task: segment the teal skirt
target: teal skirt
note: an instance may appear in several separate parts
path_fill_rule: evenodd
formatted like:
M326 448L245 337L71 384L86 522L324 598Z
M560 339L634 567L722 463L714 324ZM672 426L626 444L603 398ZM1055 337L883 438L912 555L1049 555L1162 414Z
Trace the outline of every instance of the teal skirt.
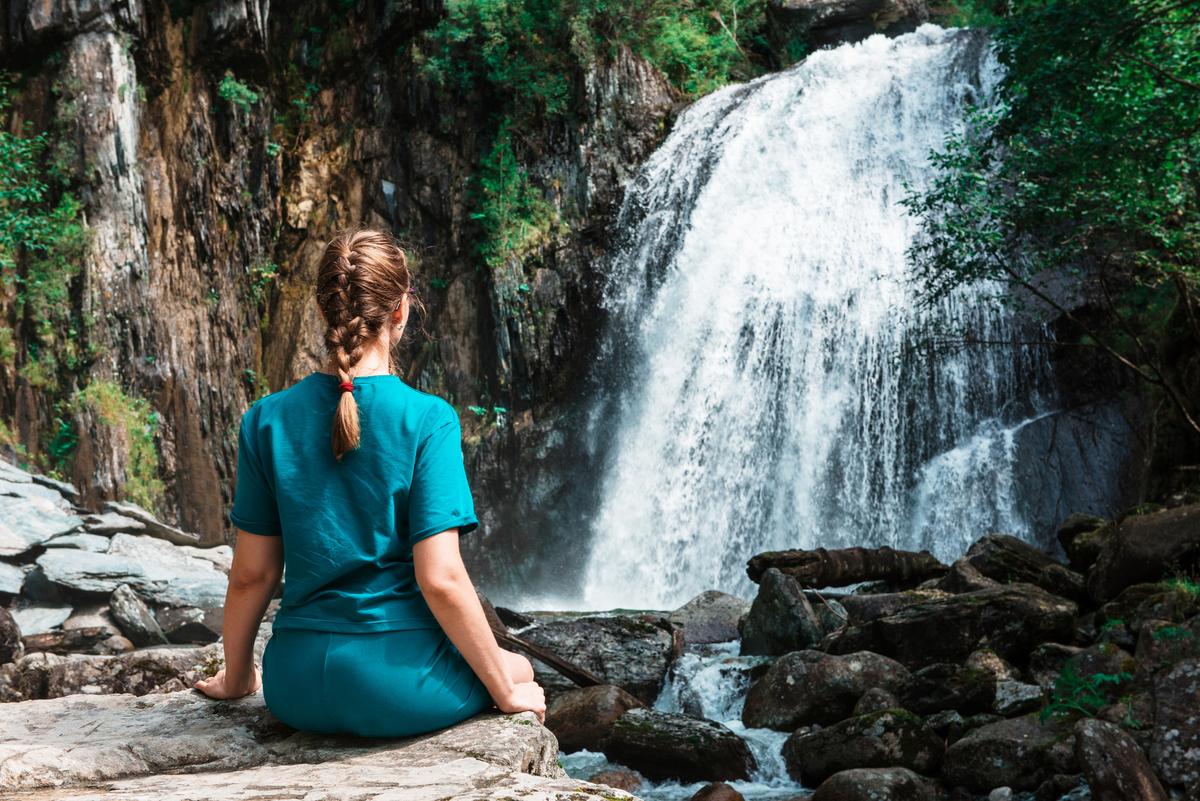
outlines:
M371 737L391 737L417 735L451 726L492 707L489 693L441 628L351 633L296 629L274 630L265 647L262 663L264 703L276 718L294 728L309 732L350 734Z

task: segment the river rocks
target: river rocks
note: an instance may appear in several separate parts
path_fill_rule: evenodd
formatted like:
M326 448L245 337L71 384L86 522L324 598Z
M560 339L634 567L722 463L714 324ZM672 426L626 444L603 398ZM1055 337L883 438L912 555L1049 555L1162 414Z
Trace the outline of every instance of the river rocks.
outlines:
M1045 699L1043 690L1040 686L1012 680L1003 680L996 683L994 711L1001 716L1010 717L1035 710L1041 707Z
M1001 534L989 534L976 542L969 548L965 556L966 561L983 575L996 581L1004 583L1023 582L1038 586L1052 594L1073 600L1080 600L1085 596L1084 577L1069 569L1035 547L1013 536Z
M142 525L135 531L178 545L197 545L200 541L199 536L162 522L145 509L131 502L109 500L104 503L104 511L110 515L133 520ZM113 517L106 517L105 522L111 526L117 519ZM122 529L112 533L122 533L130 530Z
M902 706L893 694L880 687L872 687L861 695L850 716L857 716L885 710Z
M557 696L547 709L545 724L557 737L560 749L566 753L584 749L600 751L615 722L628 710L645 706L642 702L618 687L610 685L599 685L565 692Z
M609 786L630 793L634 792L644 783L644 779L636 771L612 769L598 772L587 778L590 783Z
M1083 514L1073 514L1060 524L1055 536L1068 558L1068 563L1073 570L1085 572L1092 566L1098 557L1105 540L1112 531L1106 530L1109 521L1091 515Z
M1032 585L1017 583L920 602L879 618L854 625L829 637L825 645L832 654L866 650L890 656L913 668L940 662L960 662L977 648L988 647L1007 660L1022 663L1032 648L1045 641L1068 640L1073 636L1076 605Z
M670 665L678 655L682 645L681 638L672 624L664 618L648 614L639 616L587 617L544 623L523 633L522 637L595 674L608 683L620 687L647 704L652 704L660 691ZM536 679L545 689L549 700L575 686L556 672L534 660Z
M943 740L918 717L902 709L893 709L852 718L813 732L797 731L784 744L783 754L790 774L801 782L810 785L819 783L840 771L856 768L891 767L905 767L920 773L933 773L941 763L945 748Z
M9 706L0 721L0 793L17 801L46 798L95 799L123 798L132 801L245 801L262 798L265 787L273 794L315 798L335 788L339 794L364 799L380 798L547 799L569 796L582 799L629 798L626 794L565 778L557 763L553 736L529 715L484 715L429 736L405 739L384 738L371 740L297 733L270 716L259 693L231 701L214 701L193 690L157 696L78 696Z
M53 606L31 605L24 607L19 607L11 610L13 618L24 636L44 633L59 627L70 617L73 610L72 606Z
M14 557L22 555L32 548L57 536L72 532L82 525L82 518L65 508L62 504L30 490L30 494L16 495L0 494L0 557ZM37 487L40 485L28 484L20 487Z
M764 727L784 731L791 731L802 725L835 723L850 715L861 696L871 687L896 692L908 676L908 670L892 659L868 652L861 652L839 656L809 650L792 652L777 659L758 682L748 692L742 715L743 722L750 727Z
M617 720L604 747L604 753L612 759L637 770L648 778L677 779L683 782L748 779L755 766L755 761L744 741L723 725L707 720L647 709L633 709Z
M149 608L129 585L123 584L115 589L109 599L111 613L119 628L136 645L142 646L166 643L168 639Z
M0 607L0 665L11 661L19 656L22 650L21 633L19 626L7 609Z
M102 627L89 627L67 630L61 630L32 635L23 638L24 650L29 653L42 652L61 654L74 653L99 653L98 646L113 635L110 631Z
M689 801L745 801L744 796L727 783L723 782L715 782L705 786L690 797Z
M1142 751L1130 736L1116 725L1093 719L1082 719L1075 726L1077 759L1091 790L1092 801L1166 801L1167 796Z
M1055 774L1077 773L1073 739L1069 727L1055 720L1041 721L1036 713L980 726L949 746L942 769L946 783L951 786L963 786L975 793L985 793L997 787L1010 787L1016 790L1034 790L1045 780Z
M1155 770L1165 784L1180 788L1189 788L1193 791L1200 786L1200 714L1197 702L1200 697L1200 658L1192 658L1180 662L1173 667L1156 675L1153 682L1154 722L1151 745L1147 753Z
M819 643L825 632L817 615L798 581L775 568L768 568L760 578L758 592L741 624L742 654L778 655L811 647Z
M861 768L842 771L831 776L819 785L809 801L937 801L939 796L936 784L907 768L895 767L880 768Z
M903 592L852 594L839 597L839 603L847 611L850 625L863 623L893 614L907 607L917 605L927 601L952 597L950 592L934 589L916 589Z
M724 642L737 639L739 635L739 621L749 612L750 604L739 597L716 591L705 591L669 615L669 620L683 626L685 644L703 644Z
M899 688L898 697L903 707L919 714L930 714L940 711L952 709L965 716L992 710L996 694L996 680L994 674L982 669L949 663L938 663L921 668L907 677Z
M1105 543L1088 577L1087 588L1096 601L1105 601L1114 597L1124 588L1137 583L1154 581L1163 578L1170 571L1186 573L1200 565L1200 503L1143 515L1130 516L1119 522Z

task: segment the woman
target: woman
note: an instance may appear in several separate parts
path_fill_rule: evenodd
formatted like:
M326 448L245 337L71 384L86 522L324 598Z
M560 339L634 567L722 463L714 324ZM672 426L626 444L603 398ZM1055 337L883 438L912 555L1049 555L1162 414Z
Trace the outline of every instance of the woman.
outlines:
M414 296L405 254L388 235L370 229L341 233L326 246L319 268L315 295L326 329L327 364L286 389L260 398L245 412L240 427L236 493L230 518L238 530L224 614L225 668L194 686L213 698L237 698L263 689L265 705L282 721L300 730L368 736L406 736L447 727L495 705L503 712L532 711L543 720L546 702L527 658L499 648L459 554L458 537L478 527L464 469L458 415L446 401L411 388L391 372L391 350L404 331ZM253 664L253 642L263 614L287 566L287 579L260 670Z

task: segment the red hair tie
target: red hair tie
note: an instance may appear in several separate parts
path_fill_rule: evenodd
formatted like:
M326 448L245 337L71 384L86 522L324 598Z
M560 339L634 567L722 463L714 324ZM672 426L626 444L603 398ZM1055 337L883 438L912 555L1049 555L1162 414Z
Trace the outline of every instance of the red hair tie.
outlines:
M352 380L348 380L340 383L339 386L342 391L353 391L354 387Z

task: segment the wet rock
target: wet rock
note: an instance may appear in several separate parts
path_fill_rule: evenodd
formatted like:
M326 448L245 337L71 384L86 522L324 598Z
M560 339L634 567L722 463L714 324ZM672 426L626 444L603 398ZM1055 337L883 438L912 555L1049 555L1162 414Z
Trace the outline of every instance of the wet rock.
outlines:
M783 754L789 772L793 777L807 785L818 784L838 772L854 768L905 767L920 773L934 773L941 763L945 749L944 741L918 717L902 709L893 709L855 717L813 732L796 732L784 743Z
M1197 700L1200 696L1200 658L1192 658L1156 675L1153 682L1154 723L1148 756L1157 774L1165 784L1180 788L1195 788L1200 786L1200 715L1197 711Z
M960 662L981 647L990 648L1007 660L1022 664L1031 649L1043 642L1071 639L1077 608L1075 604L1029 584L1011 584L998 587L923 601L882 617L854 625L827 638L825 645L832 654L868 650L892 657L912 668L940 662Z
M1200 597L1168 582L1152 582L1132 585L1126 588L1115 598L1102 606L1097 613L1103 633L1119 626L1130 633L1135 632L1149 619L1182 622L1200 613Z
M652 615L637 616L587 617L544 623L523 633L522 637L595 674L607 683L620 687L647 704L652 704L661 690L668 668L678 655L682 643L677 641L675 626L663 617ZM536 678L546 690L549 701L575 686L555 671L534 660Z
M1138 635L1134 661L1138 669L1145 672L1153 673L1186 659L1200 657L1200 615L1182 625L1164 620L1148 620L1144 621Z
M749 611L741 621L740 630L743 654L779 655L811 647L819 643L824 635L821 622L798 581L774 568L769 568L761 575L758 592Z
M85 532L77 532L55 537L43 544L48 548L62 547L102 553L107 552L110 542L107 537Z
M30 654L40 652L60 654L75 653L96 653L98 645L113 635L110 631L103 627L88 627L54 631L26 636L22 640L25 652Z
M548 708L544 723L557 737L560 749L566 753L581 750L601 751L614 723L628 710L645 706L642 702L618 687L610 685L601 685L592 687L575 689L558 695Z
M1133 658L1129 653L1112 644L1103 643L1085 648L1079 648L1052 643L1041 645L1031 654L1029 672L1036 683L1044 689L1052 689L1065 669L1069 668L1078 676L1085 677L1097 674L1114 675L1132 671L1135 666Z
M755 761L744 741L726 727L712 721L647 709L634 709L624 714L614 725L603 752L612 759L637 770L647 777L657 779L675 779L685 782L748 779L755 766Z
M143 525L143 529L139 532L178 545L197 545L200 541L199 536L162 522L147 510L131 502L110 500L105 502L103 510L108 513L114 513L137 521Z
M1068 559L1071 568L1082 573L1087 571L1096 560L1105 539L1100 533L1109 523L1102 518L1084 514L1073 514L1058 527L1056 537Z
M724 782L716 782L707 785L691 796L690 801L745 801L744 796L728 784Z
M685 644L703 644L724 642L737 639L739 635L738 622L750 610L750 604L739 597L716 591L705 591L669 615L669 619L683 626Z
M918 589L901 592L862 594L852 594L839 597L838 601L848 614L848 624L860 624L894 614L905 608L927 601L951 597L951 593L941 590Z
M965 666L989 672L999 681L1015 681L1021 678L1020 672L1012 665L990 649L982 649L972 653L965 662Z
M1036 713L985 725L975 729L948 747L942 771L948 786L961 786L977 793L986 793L995 788L1005 786L1018 790L1034 790L1052 774L1078 772L1074 752L1074 738L1069 728L1057 720L1041 721Z
M769 0L767 5L768 39L781 62L787 63L811 49L858 41L877 33L896 35L912 31L930 17L925 3L918 0Z
M299 798L327 796L331 787L347 797L376 799L383 792L394 798L424 797L485 799L570 797L590 801L626 795L566 778L557 762L553 736L529 715L483 715L426 737L388 738L360 742L352 738L295 733L267 712L260 693L230 701L214 701L192 690L156 696L78 696L10 705L0 720L0 755L7 769L0 776L0 794L13 799L57 798L88 799L121 798L130 801L249 801L270 794Z
M7 563L8 562L0 562L0 595L19 595L25 582L26 570L20 566Z
M1044 701L1044 695L1043 690L1040 686L1012 680L1004 680L996 683L994 712L1007 718L1042 708Z
M503 607L495 607L496 614L504 625L511 631L516 631L524 629L531 626L536 625L537 621L533 618L516 611Z
M748 727L764 727L784 731L792 731L803 725L836 723L851 714L855 705L866 691L874 687L896 693L908 676L908 670L894 660L866 651L841 656L829 655L816 651L797 651L781 656L749 690L742 714L742 720Z
M1034 793L1033 801L1090 801L1090 791L1081 775L1065 774L1056 774L1042 782Z
M115 589L109 599L110 611L119 628L133 643L140 646L164 644L169 641L150 609L129 585L123 584Z
M45 497L35 489L28 489L24 495L0 494L0 556L9 557L18 556L55 537L69 533L81 526L83 521L62 500ZM34 484L12 486L36 488Z
M589 777L588 781L595 784L606 785L633 794L644 782L642 777L634 771L613 769L601 771Z
M921 715L952 709L965 716L993 710L996 694L996 680L994 674L986 670L950 663L938 663L921 668L907 677L899 689L897 696L904 708Z
M72 606L48 606L33 605L12 610L12 617L16 622L23 636L29 636L44 633L60 627L70 616L73 610Z
M899 707L899 703L893 694L880 687L872 687L863 694L853 708L852 716L857 716Z
M6 608L0 607L0 664L9 663L21 655L22 650L21 633L18 625Z
M975 542L967 551L965 559L983 575L996 581L1004 583L1022 582L1038 586L1052 594L1078 601L1086 597L1084 579L1082 575L1066 567L1035 547L1013 536L1001 534L990 534Z
M1125 588L1137 583L1157 581L1172 572L1186 572L1200 565L1200 503L1147 514L1127 517L1115 526L1111 537L1105 543L1088 577L1087 589L1095 601L1106 601L1116 596Z
M155 620L170 643L207 643L214 642L220 637L223 621L223 608L205 609L190 607L166 607L155 612Z
M953 593L960 593L988 589L998 586L1001 583L981 573L967 558L960 558L953 563L945 576L937 580L936 587L942 590Z
M1076 757L1091 790L1092 801L1166 801L1167 795L1142 751L1130 736L1119 727L1107 722L1084 718L1075 725L1076 745Z
M838 772L822 782L809 801L900 801L937 801L939 795L936 783L908 769L900 767L860 768Z

